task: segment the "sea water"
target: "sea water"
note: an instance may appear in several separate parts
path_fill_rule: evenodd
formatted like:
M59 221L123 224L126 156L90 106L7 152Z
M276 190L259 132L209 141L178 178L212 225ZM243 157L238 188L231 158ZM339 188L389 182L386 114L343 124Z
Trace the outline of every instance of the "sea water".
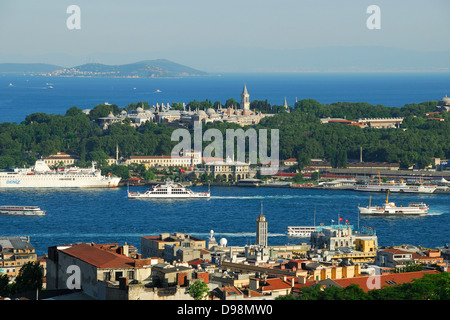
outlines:
M193 100L202 101L207 99L213 102L220 101L223 105L230 97L239 102L244 84L246 84L250 95L250 100L266 100L273 105L283 105L285 97L289 106L293 106L296 100L307 99L315 99L322 103L345 102L367 102L375 105L379 104L392 107L400 107L406 104L440 99L450 92L450 73L343 73L307 73L305 74L227 74L203 77L193 77L169 79L101 78L49 77L0 74L0 122L22 122L29 113L40 112L52 114L65 114L66 110L73 106L83 109L91 109L96 105L107 102L123 107L133 102L145 101L152 105L178 102L186 104Z
M0 236L29 236L39 255L46 253L49 246L82 242L131 244L140 249L140 237L145 236L154 236L163 233L181 232L207 240L212 229L217 242L222 238L226 238L229 246L240 246L256 243L256 219L262 211L268 221L269 245L309 243L309 239L289 238L287 234L287 226L309 226L323 224L344 224L348 221L356 229L366 226L374 228L377 234L379 245L393 245L410 244L433 248L450 242L450 194L391 194L390 199L398 205L406 205L410 202L424 202L430 205L429 215L416 217L365 217L358 214L358 205L368 206L370 195L372 205L382 205L386 199L385 194L358 192L350 190L329 190L281 188L211 187L211 199L173 200L128 200L126 187L112 189L28 189L0 190L0 205L36 205L47 211L47 215L38 217L0 216ZM130 187L131 191L144 191L146 187ZM194 187L193 191L206 191L208 187Z

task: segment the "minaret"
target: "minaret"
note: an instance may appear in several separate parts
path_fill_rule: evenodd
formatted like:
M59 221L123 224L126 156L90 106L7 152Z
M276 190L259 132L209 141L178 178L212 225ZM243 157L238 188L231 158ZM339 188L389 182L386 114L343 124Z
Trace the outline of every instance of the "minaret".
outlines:
M286 97L285 96L284 102L284 106L287 112L289 112L289 107L287 103Z
M118 144L116 144L116 159L117 163L119 159L119 151Z
M256 220L257 229L256 230L256 244L261 246L263 247L267 247L268 227L268 223L265 218L265 216L263 213L262 206L262 202L261 205L261 213L259 216Z
M240 108L244 110L250 110L250 105L249 96L245 83L243 91L241 95L241 99Z

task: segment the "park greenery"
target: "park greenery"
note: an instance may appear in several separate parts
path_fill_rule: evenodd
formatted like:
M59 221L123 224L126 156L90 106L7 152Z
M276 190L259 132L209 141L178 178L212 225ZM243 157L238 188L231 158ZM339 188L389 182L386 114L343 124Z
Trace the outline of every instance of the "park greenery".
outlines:
M425 274L422 278L416 279L411 282L390 286L386 285L379 289L366 292L361 289L358 285L352 284L344 288L333 286L323 288L319 285L302 288L298 294L292 294L277 298L277 300L379 300L450 300L450 274L447 272L441 272L436 274Z
M307 166L311 159L318 158L327 160L335 167L346 167L348 161L359 158L360 147L363 149L364 161L389 162L398 162L403 169L416 163L421 169L430 164L433 157L450 159L450 126L448 112L442 111L438 116L446 121L429 120L425 113L435 111L437 101L432 101L406 105L400 108L360 103L340 102L329 104L323 104L315 100L306 99L297 102L288 113L283 106L272 106L266 101L252 101L251 108L263 113L275 113L275 116L264 118L254 129L279 129L280 143L279 141L280 159L297 158L300 168ZM139 102L120 108L116 105L104 104L96 105L87 115L74 105L64 115L39 113L30 114L20 123L0 123L0 170L15 166L32 166L38 157L45 157L62 151L80 156L79 166L84 166L95 160L100 165L104 173L111 172L123 177L129 176L129 168L119 165L107 166L107 158L115 156L117 145L123 158L133 155L168 155L179 141L171 141L171 135L175 127L165 124L148 122L137 128L130 125L130 121L111 124L107 130L102 130L95 120L111 113L117 115L123 110L129 111L141 107L147 110L151 106L146 102ZM382 117L404 117L402 127L387 129L363 128L337 123L321 124L320 118L333 117L351 119ZM217 108L221 102L204 101L190 101L186 107L192 110L212 108ZM209 123L203 125L204 129L217 128L225 135L226 129L239 129L239 125L231 123ZM156 171L145 172L140 169L147 179L153 179ZM223 106L237 106L235 99L229 99ZM181 109L183 105L173 102L174 108ZM209 143L202 143L205 148Z

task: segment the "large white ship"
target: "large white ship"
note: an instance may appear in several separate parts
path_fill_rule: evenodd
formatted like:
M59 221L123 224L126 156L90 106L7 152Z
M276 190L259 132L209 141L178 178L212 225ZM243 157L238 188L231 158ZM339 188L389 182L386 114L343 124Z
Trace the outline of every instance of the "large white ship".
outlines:
M418 193L434 193L437 188L437 185L408 185L402 181L403 182L399 182L392 181L388 182L377 182L362 184L355 184L354 190L358 191L375 192L384 192L388 191L393 192Z
M4 172L0 172L0 188L108 188L117 187L121 178L110 175L104 176L101 175L101 170L95 168L95 163L93 163L91 168L80 168L76 167L55 169L55 170L50 169L46 163L42 160L37 160L34 166L30 168L17 168L12 171Z
M189 189L178 183L175 183L168 179L164 184L159 184L144 192L144 193L128 191L128 198L131 199L184 199L188 198L201 199L210 199L210 192L195 192Z

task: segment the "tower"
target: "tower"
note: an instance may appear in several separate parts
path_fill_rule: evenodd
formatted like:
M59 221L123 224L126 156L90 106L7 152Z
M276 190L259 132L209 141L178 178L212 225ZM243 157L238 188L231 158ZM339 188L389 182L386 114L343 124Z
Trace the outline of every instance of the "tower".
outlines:
M240 108L244 110L250 110L250 106L249 95L245 84L243 90L243 91L241 95L241 99Z
M287 103L286 97L285 96L284 103L284 107L287 112L289 112L289 107Z
M256 233L256 244L261 246L263 247L267 247L268 229L268 221L267 223L264 213L263 215L262 204L261 202L261 213L256 220L256 228L257 226Z

